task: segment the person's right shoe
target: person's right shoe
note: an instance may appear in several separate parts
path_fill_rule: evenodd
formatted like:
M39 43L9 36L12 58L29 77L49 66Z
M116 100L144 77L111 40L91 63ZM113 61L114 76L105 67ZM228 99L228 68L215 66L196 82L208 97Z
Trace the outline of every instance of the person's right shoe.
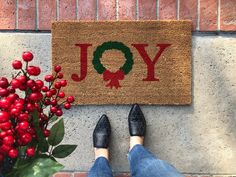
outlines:
M110 137L111 133L111 128L110 123L107 116L106 115L102 115L102 116L99 120L94 130L93 135L93 144L95 148L108 148L109 144Z
M131 109L128 117L129 130L130 136L145 136L146 128L146 121L144 116L138 104L134 104Z

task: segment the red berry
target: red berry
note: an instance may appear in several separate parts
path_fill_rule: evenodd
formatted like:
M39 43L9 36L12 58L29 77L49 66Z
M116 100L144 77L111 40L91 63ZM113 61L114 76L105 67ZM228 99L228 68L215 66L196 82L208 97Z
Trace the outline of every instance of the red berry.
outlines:
M3 139L6 135L7 137L7 131L3 131L1 132L0 133L0 138Z
M60 117L61 115L62 117L63 113L61 109L58 109L55 114L56 114L56 116Z
M3 139L3 144L5 144L9 146L12 146L14 144L14 140L15 141L13 136L9 135L10 136L5 136Z
M33 147L29 147L28 149L27 147L26 153L28 157L33 157L35 154L35 148Z
M10 129L6 131L7 135L12 135L12 137L15 130L11 129Z
M15 89L11 87L9 87L8 90L9 93L15 93Z
M11 149L8 153L8 156L11 158L17 158L19 153L20 152L16 149L15 148Z
M6 153L8 153L10 150L11 148L12 147L5 144L3 144L0 149L0 151L2 151Z
M20 81L16 79L12 79L11 84L12 88L19 88L21 84L21 82Z
M28 80L26 86L27 84L27 87L31 88L35 86L35 81L33 80Z
M58 91L54 88L50 89L50 90L54 96L57 92Z
M10 122L3 122L5 123L0 123L0 129L4 130L2 131L6 131L10 129L11 129L12 125Z
M38 99L38 94L36 93L31 93L29 97L31 101L32 101L36 102Z
M53 95L51 91L47 91L46 93L46 97L51 98Z
M33 57L34 57L32 53L27 51L28 52L24 52L22 56L22 59L27 62L32 61Z
M21 69L22 67L22 62L18 60L14 60L12 63L13 68L17 70Z
M19 115L18 118L19 123L20 122L24 121L28 121L29 119L29 114L27 113L23 113Z
M19 128L23 130L27 130L29 127L29 123L26 121L21 121L23 122L19 123Z
M58 89L62 88L61 87L61 83L60 82L56 82L55 84L55 88Z
M44 84L42 80L36 80L35 83L37 88L40 89L44 86Z
M0 96L3 97L8 96L9 93L7 89L4 88L0 88Z
M44 131L43 129L43 133L45 137L49 137L50 135L50 130L45 129Z
M64 105L65 110L66 109L70 109L71 108L71 104L66 102Z
M69 103L73 103L75 101L73 96L68 96L67 99L68 104Z
M63 73L58 73L57 77L58 79L62 79L63 77Z
M20 115L21 111L19 108L17 108L13 107L10 111L10 115L14 117L16 117Z
M19 98L19 95L18 95L14 93L10 94L9 94L7 98L10 103L15 101L15 100Z
M0 77L0 87L3 88L7 88L9 84L8 80L6 80L8 79L4 77Z
M30 75L34 76L38 76L41 72L40 68L35 66L29 66L27 69L27 73Z
M10 119L8 112L2 111L0 111L0 123L1 123L9 121L9 117Z
M65 97L65 93L62 91L61 90L58 94L59 99L60 98L64 98Z
M56 106L57 104L57 100L56 99L52 99L51 101L51 105Z
M58 65L54 67L54 71L58 73L59 72L61 71L61 66Z
M45 99L44 102L45 105L50 105L51 103L51 101L49 99Z
M29 103L26 105L26 109L30 112L33 112L35 108L34 108L33 104Z
M8 98L2 98L0 101L0 108L4 109L8 109L11 105L10 99ZM8 97L9 97L9 96L8 95Z
M65 80L61 80L60 82L62 87L65 87L67 85L67 81Z
M57 108L53 106L51 107L50 108L51 113L56 113L57 112Z
M50 74L51 75L46 75L45 77L45 81L50 82L54 80L54 77Z
M25 84L27 80L26 76L21 76L17 77L17 79L18 80L23 84Z
M28 133L23 134L20 138L20 139L22 142L22 143L26 145L27 144L31 142L32 140L32 135Z
M47 86L44 86L41 88L43 92L47 92L49 90Z

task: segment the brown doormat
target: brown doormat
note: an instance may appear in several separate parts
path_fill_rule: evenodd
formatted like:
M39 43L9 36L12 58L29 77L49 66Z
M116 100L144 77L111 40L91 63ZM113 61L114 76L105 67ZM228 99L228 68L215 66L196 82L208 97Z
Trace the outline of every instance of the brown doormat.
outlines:
M134 103L145 104L182 104L191 104L191 30L192 26L190 21L120 21L116 22L101 21L97 22L54 22L52 26L52 53L53 65L60 64L64 69L64 74L69 86L64 92L76 96L76 103L81 104L130 104Z

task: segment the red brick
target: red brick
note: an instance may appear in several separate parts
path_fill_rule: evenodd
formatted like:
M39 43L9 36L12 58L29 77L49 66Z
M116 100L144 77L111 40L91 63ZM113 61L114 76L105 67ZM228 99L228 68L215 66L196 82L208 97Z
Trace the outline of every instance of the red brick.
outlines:
M221 14L220 12L221 17L220 26L220 30L225 31L236 31L236 1L234 0L221 0Z
M96 0L79 0L78 3L78 15L80 20L95 20L96 18Z
M36 0L19 0L18 3L18 28L20 29L31 30L35 30L36 28Z
M142 20L155 20L157 19L156 14L156 0L139 0L139 19Z
M74 177L87 177L87 173L76 173L75 172Z
M215 31L217 28L217 0L201 0L200 3L200 30L203 31Z
M175 20L176 18L176 0L159 0L159 19L162 20Z
M72 173L68 172L61 172L54 174L54 177L72 177Z
M124 0L120 0L118 1L119 3L119 10L118 8L119 16L119 20L132 20L136 19L136 0L128 0L130 1Z
M1 0L0 3L0 29L15 29L15 19L16 19L15 15L16 7L15 9L16 5L15 3L16 1L14 0Z
M98 0L98 20L115 20L116 18L116 4L115 0Z
M54 0L42 0L38 1L39 5L38 3L39 9L38 8L39 15L39 29L42 30L50 30L51 28L51 22L52 20L56 20L56 1Z
M179 14L180 20L192 20L193 22L193 28L195 31L197 24L197 0L181 0L180 3L179 7L180 11Z
M59 2L59 20L75 20L76 18L76 0L61 0L57 1Z

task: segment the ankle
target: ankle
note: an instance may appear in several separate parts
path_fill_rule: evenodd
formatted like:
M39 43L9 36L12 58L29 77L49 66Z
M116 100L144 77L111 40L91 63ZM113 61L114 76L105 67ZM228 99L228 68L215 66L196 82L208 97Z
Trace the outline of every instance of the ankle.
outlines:
M144 141L144 137L142 136L131 136L130 139L130 147L129 151L136 145L143 145Z
M96 148L94 149L95 155L95 160L100 157L103 157L107 159L108 161L109 157L109 152L107 148Z

